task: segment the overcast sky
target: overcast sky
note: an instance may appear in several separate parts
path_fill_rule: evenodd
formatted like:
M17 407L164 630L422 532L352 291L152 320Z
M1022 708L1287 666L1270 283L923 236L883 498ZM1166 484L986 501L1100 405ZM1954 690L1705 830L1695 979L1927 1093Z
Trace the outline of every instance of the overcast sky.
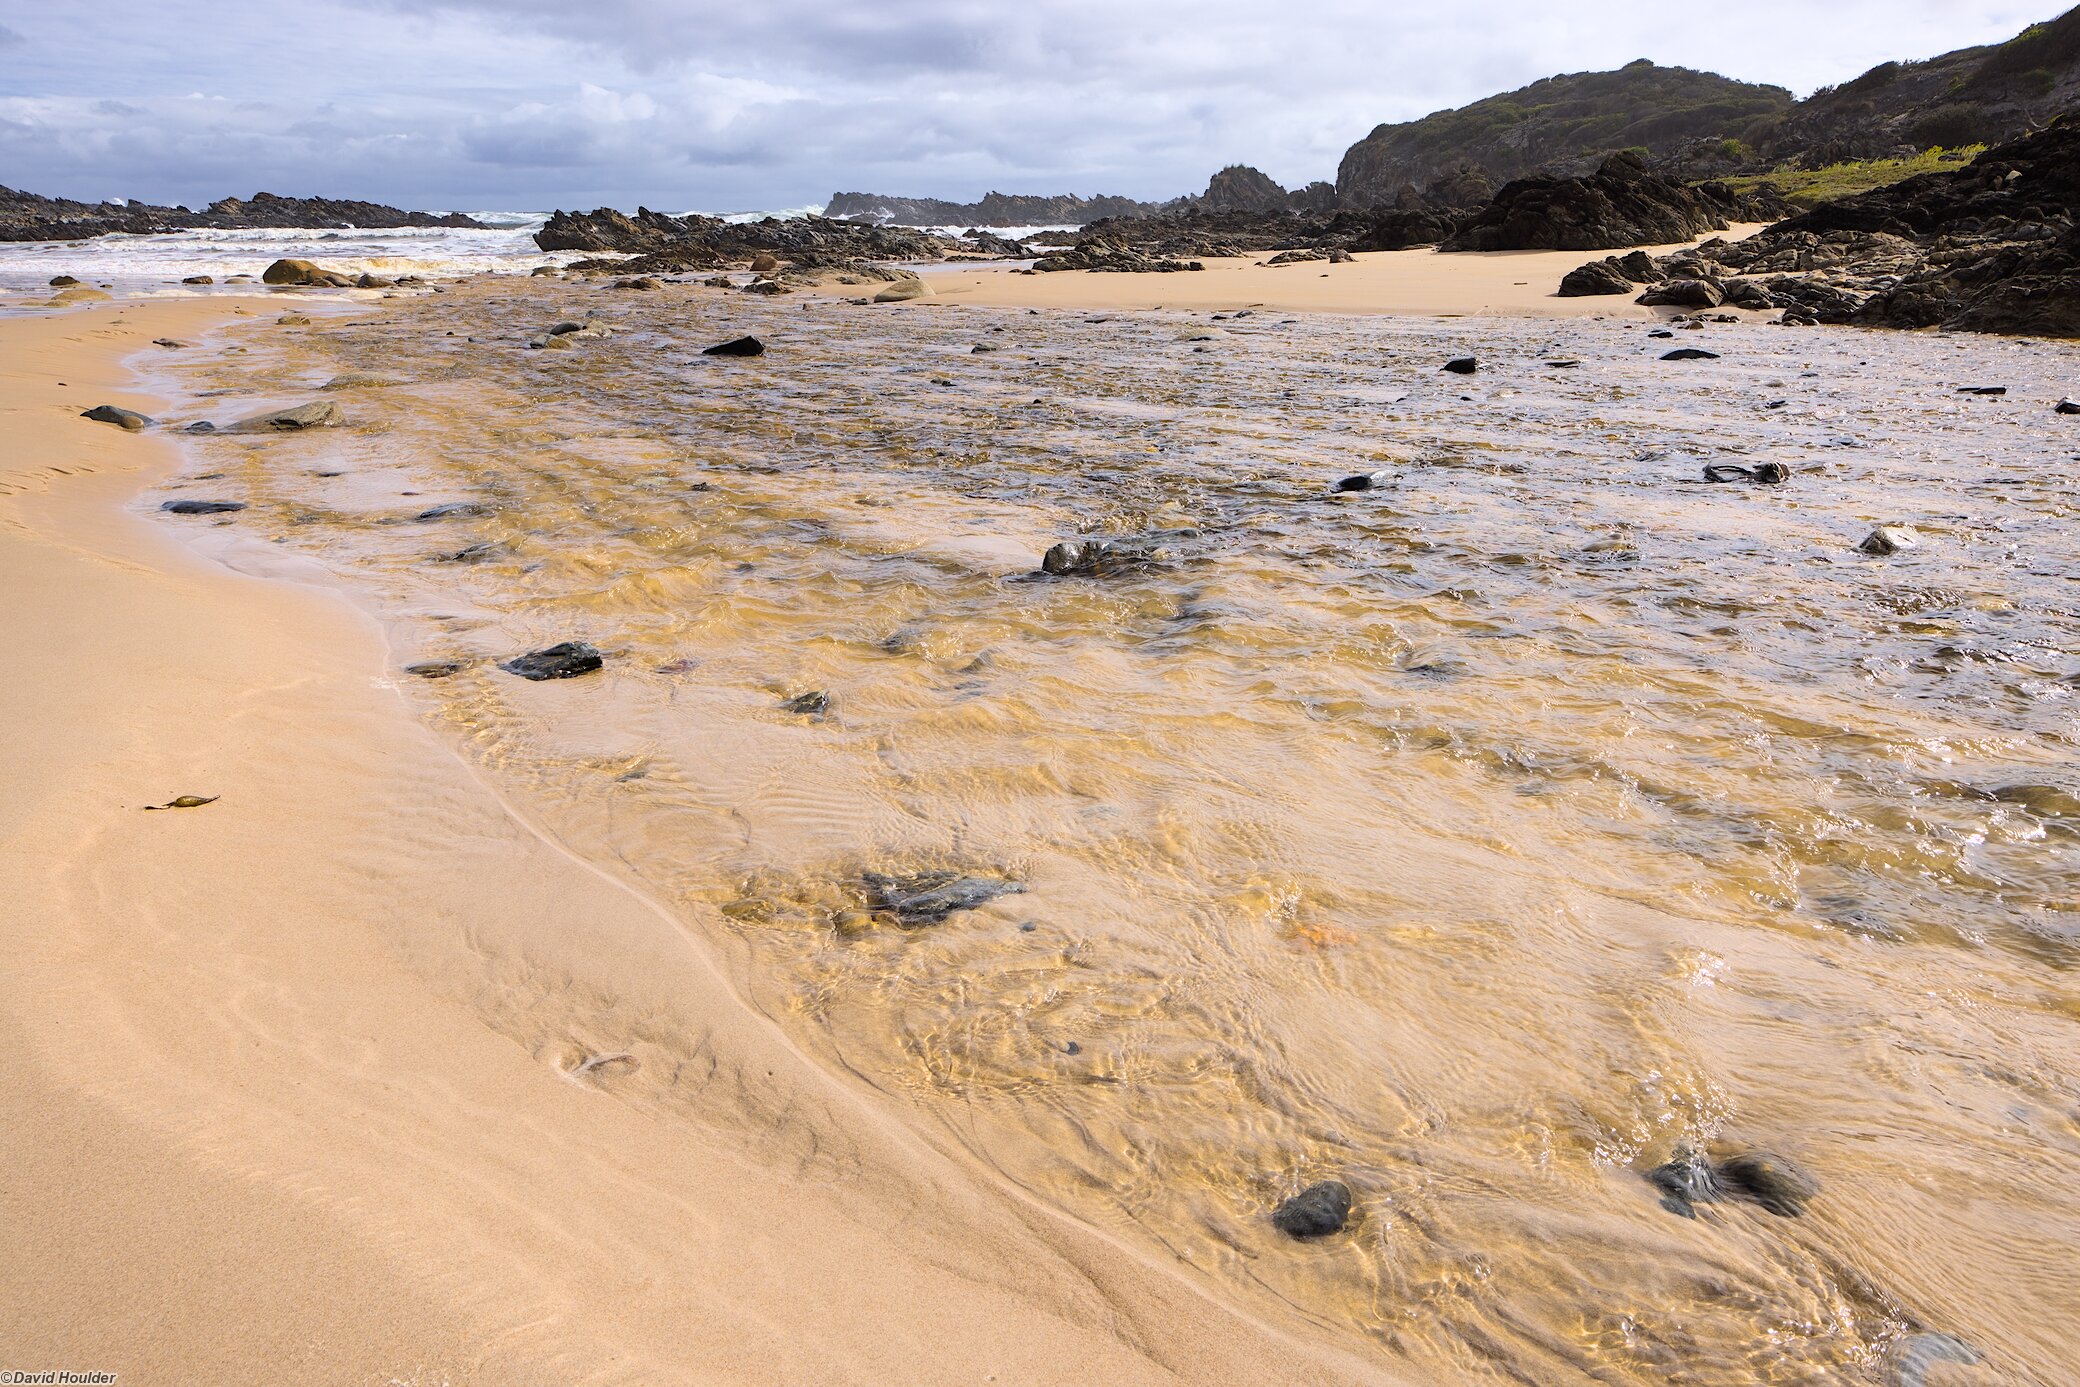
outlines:
M537 209L604 204L729 211L817 204L837 189L969 199L984 192L1116 192L1151 198L1198 190L1220 165L1251 162L1288 186L1333 176L1341 152L1378 122L1408 119L1561 72L1614 67L1638 56L1786 86L1801 95L1885 61L2002 39L2059 11L2057 0L1764 0L1695 12L1631 0L1316 0L1287 6L1252 0L238 0L26 0L0 8L0 184L89 200L117 196L193 205L230 193L354 196L424 208Z

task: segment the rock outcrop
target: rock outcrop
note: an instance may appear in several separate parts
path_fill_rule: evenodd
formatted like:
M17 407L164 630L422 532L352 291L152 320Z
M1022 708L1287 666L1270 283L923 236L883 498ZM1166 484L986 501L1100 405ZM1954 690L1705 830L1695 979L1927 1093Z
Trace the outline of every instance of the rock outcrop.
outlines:
M248 199L223 198L201 211L131 202L83 203L0 187L0 241L81 240L108 234L161 234L177 230L278 228L305 229L436 227L483 229L482 224L462 214L414 212L374 203L320 198L288 198L262 192Z
M632 216L606 207L589 213L557 211L533 238L544 251L594 251L636 255L637 260L580 261L571 269L610 269L618 273L644 274L747 266L761 254L795 268L819 268L867 260L939 260L955 244L905 227L871 225L821 217L767 218L751 223L735 223L696 214L677 217L641 208Z
M1013 195L991 192L975 203L854 192L834 193L822 212L824 217L878 225L962 227L1079 226L1107 217L1151 215L1181 203L1182 199L1166 204L1144 202L1122 196Z
M1597 250L1680 243L1728 226L1733 220L1771 220L1788 209L1768 199L1739 195L1721 183L1690 185L1651 172L1639 155L1623 151L1606 159L1596 172L1585 177L1520 179L1504 186L1491 203L1442 243L1446 251L1559 250Z
M1785 321L2080 337L2080 117L2067 117L2047 129L1988 151L1960 170L1927 174L1817 208L1737 242L1713 241L1655 262L1663 280L1705 283L1735 306L1784 309Z

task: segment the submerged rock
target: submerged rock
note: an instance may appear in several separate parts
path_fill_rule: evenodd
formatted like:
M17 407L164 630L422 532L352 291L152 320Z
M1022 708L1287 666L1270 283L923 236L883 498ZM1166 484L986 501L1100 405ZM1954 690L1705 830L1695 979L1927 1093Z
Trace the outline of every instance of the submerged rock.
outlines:
M1644 1177L1662 1193L1664 1207L1684 1217L1696 1218L1695 1204L1716 1200L1723 1191L1718 1177L1706 1159L1690 1146L1679 1146L1669 1161L1647 1172Z
M1909 528L1897 526L1881 526L1875 529L1862 540L1858 547L1864 553L1876 556L1888 556L1917 546L1919 542L1918 535Z
M1150 540L1112 540L1088 539L1057 542L1047 550L1042 559L1042 572L1054 576L1111 576L1156 562L1162 557L1162 551Z
M129 432L139 432L152 423L152 419L137 412L110 405L103 404L84 412L80 417L99 422L113 424Z
M1367 491L1388 486L1394 479L1392 473L1384 470L1347 476L1337 481L1332 488L1333 493L1350 493Z
M1271 1220L1275 1227L1289 1236L1303 1240L1323 1237L1339 1231L1347 1225L1353 1201L1351 1189L1341 1181L1328 1180L1312 1184L1281 1203L1272 1213Z
M789 698L783 702L783 709L792 714L820 719L828 712L831 704L831 696L826 690L812 690Z
M754 336L747 335L704 348L702 354L706 356L739 357L755 357L763 355L766 349L764 343Z
M1887 1359L1889 1387L1928 1387L1928 1373L1937 1363L1950 1363L1971 1366L1981 1363L1983 1356L1969 1345L1951 1335L1938 1332L1925 1332L1911 1335L1896 1346Z
M1728 1188L1751 1199L1773 1214L1794 1218L1802 1214L1806 1205L1818 1192L1818 1184L1799 1167L1785 1158L1770 1152L1751 1152L1732 1157L1719 1166L1718 1175Z
M583 641L570 641L518 656L502 663L501 668L520 677L535 681L544 681L571 678L599 670L603 665L603 656L596 648Z
M468 668L471 662L464 660L436 660L418 662L404 667L405 672L422 678L437 679L449 677Z
M1024 885L1004 878L967 876L952 872L934 872L905 876L866 873L862 876L871 909L892 915L898 925L909 930L938 924L954 913L973 909L1005 895L1023 893Z
M481 503L464 501L440 504L421 511L414 518L418 521L428 522L449 519L478 518L488 517L494 513L491 507Z
M203 515L236 512L247 508L245 503L228 501L188 500L175 500L162 503L161 510L167 513L181 515Z
M1704 480L1713 483L1744 481L1770 485L1780 484L1789 479L1790 470L1786 465L1774 462L1767 462L1751 467L1735 464L1708 464L1703 469Z
M225 431L239 433L270 433L295 432L312 428L337 426L345 422L344 413L336 402L318 401L253 415L230 425Z

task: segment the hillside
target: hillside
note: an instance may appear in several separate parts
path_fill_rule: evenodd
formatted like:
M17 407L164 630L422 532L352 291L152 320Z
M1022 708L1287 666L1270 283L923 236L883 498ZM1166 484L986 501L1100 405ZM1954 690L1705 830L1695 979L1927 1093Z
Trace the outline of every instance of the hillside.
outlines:
M1888 61L1841 85L1817 91L1778 120L1760 125L1748 137L1758 153L1809 168L1845 161L1900 157L1938 146L1956 147L2003 142L2040 127L2080 102L2080 6L2054 19L2031 27L2005 43L1957 50L1925 61Z
M1381 125L1347 151L1338 170L1336 188L1341 204L1360 208L1390 202L1404 185L1422 187L1464 166L1477 164L1495 183L1537 172L1587 173L1613 152L1633 147L1661 156L1694 141L1743 138L1792 110L1791 92L1679 67L1661 67L1644 58L1615 71L1562 75L1409 123Z

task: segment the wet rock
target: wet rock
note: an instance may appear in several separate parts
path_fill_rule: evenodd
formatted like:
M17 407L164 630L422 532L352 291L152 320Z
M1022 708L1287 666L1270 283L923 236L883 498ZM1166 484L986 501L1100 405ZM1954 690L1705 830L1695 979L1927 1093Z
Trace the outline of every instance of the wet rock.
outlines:
M154 345L169 349L184 349L192 345L179 339L163 338L154 339Z
M1684 1217L1696 1218L1695 1205L1719 1198L1723 1191L1719 1177L1705 1158L1690 1146L1679 1146L1669 1161L1645 1173L1646 1180L1661 1192L1664 1207Z
M754 336L747 335L711 346L703 350L702 354L708 356L741 357L754 357L763 355L766 349L762 341Z
M482 518L493 514L493 508L482 503L465 501L440 504L421 511L413 518L418 521L435 521L451 519Z
M1047 550L1042 559L1042 572L1055 576L1112 576L1155 562L1161 555L1160 549L1148 540L1110 540L1088 539L1058 542Z
M210 285L215 282L212 276L206 275L195 275L182 278L181 282L186 285Z
M1347 1225L1352 1205L1352 1191L1341 1181L1329 1180L1315 1183L1282 1202L1272 1213L1271 1221L1278 1230L1292 1237L1303 1240L1324 1237L1342 1230Z
M1802 1216L1806 1205L1818 1194L1818 1185L1809 1175L1789 1160L1773 1153L1757 1151L1734 1156L1718 1166L1719 1179L1728 1189L1754 1201L1773 1214L1784 1217Z
M320 388L327 391L358 388L383 388L402 384L400 378L368 372L346 372L333 377Z
M1387 486L1394 480L1392 473L1382 470L1363 474L1356 474L1345 477L1336 482L1332 489L1333 493L1345 493L1369 491Z
M1719 359L1718 353L1698 348L1679 348L1663 354L1660 359L1664 361L1678 361Z
M310 325L312 320L305 314L297 313L290 313L279 316L276 320L277 325L286 326L301 326Z
M1928 1373L1938 1363L1949 1363L1970 1366L1981 1363L1983 1356L1969 1345L1951 1335L1938 1332L1925 1332L1912 1335L1898 1343L1887 1357L1888 1387L1928 1387Z
M596 648L581 640L561 643L502 662L501 668L520 677L534 681L558 680L579 676L602 669L604 657Z
M1474 374L1478 368L1477 358L1473 357L1454 358L1446 362L1442 369L1448 372L1465 375Z
M461 672L469 667L471 662L464 660L436 660L418 662L404 667L405 672L425 679L437 679L446 678Z
M472 544L451 553L435 556L436 562L471 564L483 562L501 556L508 551L502 543L486 541Z
M1957 393L1969 394L1979 396L2006 396L2008 387L2002 386L1962 386L1957 388Z
M344 414L337 402L315 401L295 406L254 415L228 426L226 431L238 433L274 433L297 432L313 428L338 426L345 422Z
M152 423L152 419L137 412L110 405L103 404L84 412L80 417L94 421L112 424L130 432L139 432Z
M1876 556L1889 556L1918 546L1918 535L1910 528L1895 526L1880 526L1868 534L1857 547L1864 553Z
M2080 415L2080 402L2069 399L2062 399L2056 406L2054 412L2061 415Z
M1703 470L1704 480L1713 483L1723 483L1743 481L1771 485L1780 484L1789 479L1790 471L1786 464L1767 462L1751 467L1734 464L1709 464Z
M1649 332L1647 336L1654 339L1673 339L1674 335L1673 331L1665 329L1657 329Z
M529 350L570 350L572 346L571 334L541 334L529 340L528 345Z
M974 909L1004 895L1022 893L1025 888L1019 882L997 877L967 876L952 872L933 872L906 876L865 873L862 877L871 909L892 915L898 925L909 930L938 924L954 913Z
M162 512L179 515L203 515L236 512L247 508L245 503L226 501L192 500L175 500L161 503Z
M51 278L48 282L49 286L55 288L68 288L80 285L81 281L71 275L61 274Z
M832 702L831 695L826 690L812 690L788 698L783 703L784 710L791 714L821 719L829 710Z
M658 289L659 285L657 280L646 276L636 276L613 281L610 287L616 289L636 290L641 291Z
M193 434L203 434L216 432L216 425L212 422L205 419L188 424L184 431Z
M895 281L872 296L875 303L897 302L935 296L931 286L919 277Z
M262 275L263 282L272 285L339 287L354 287L355 281L345 274L326 270L311 261L284 257L270 264Z

